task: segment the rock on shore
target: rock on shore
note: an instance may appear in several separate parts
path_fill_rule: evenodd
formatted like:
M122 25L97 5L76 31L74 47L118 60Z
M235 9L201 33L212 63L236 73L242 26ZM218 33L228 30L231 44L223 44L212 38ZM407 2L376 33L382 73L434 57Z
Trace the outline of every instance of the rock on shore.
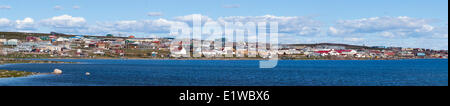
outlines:
M62 74L63 72L63 71L59 69L55 69L53 72L53 74Z

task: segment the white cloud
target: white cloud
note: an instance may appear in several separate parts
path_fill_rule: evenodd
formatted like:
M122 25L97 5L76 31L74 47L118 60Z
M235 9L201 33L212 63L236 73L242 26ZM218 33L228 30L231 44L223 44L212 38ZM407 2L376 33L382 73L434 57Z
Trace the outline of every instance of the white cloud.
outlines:
M226 17L222 17L215 20L207 16L204 16L200 14L192 14L190 15L176 17L172 20L163 19L151 20L127 20L111 22L98 22L95 26L91 25L86 25L84 29L79 28L80 32L88 32L92 33L99 32L112 32L135 33L169 33L171 25L178 26L183 26L187 25L192 27L192 22L193 16L197 16L202 17L202 24L209 22L217 22L221 24L224 22L240 22L244 23L251 22L279 22L280 32L284 33L288 33L296 35L312 35L316 34L320 32L320 22L308 18L302 17L281 17L268 15L266 16L242 17L244 16ZM55 28L72 26L81 27L87 22L83 21L77 21L83 24L67 24L72 22L63 21L63 22L56 21L55 17L44 21L45 25L55 27ZM98 30L100 31L95 31L94 29ZM71 17L69 16L63 16L66 17ZM63 17L62 15L58 17Z
M43 25L55 28L81 28L85 27L87 23L85 19L82 17L75 17L68 15L63 15L61 16L56 16L49 19L45 19L40 22L43 24Z
M380 35L386 37L405 37L422 36L426 36L432 34L436 30L436 26L431 25L433 21L425 19L414 18L403 16L398 17L379 17L367 18L352 20L341 20L336 23L336 25L329 28L328 33L331 35L344 35L367 34L373 34Z
M150 33L169 33L171 25L181 25L186 23L174 21L170 21L165 19L158 19L156 20L137 20L119 21L111 23L105 22L107 23L100 23L99 26L104 27L111 30L121 32L131 32Z
M448 24L446 24L446 26L439 27L435 28L435 30L433 34L431 35L435 38L441 38L448 39Z
M268 22L266 23L273 22L278 22L279 30L280 33L293 33L299 35L316 35L320 33L321 31L321 23L318 21L311 19L307 17L292 17L280 16L266 15L264 16L240 16L222 17L217 20L220 22L239 22L243 23L252 22L256 23L261 22Z
M12 24L10 20L5 18L0 18L0 28L3 27L10 27Z
M143 36L148 35L172 36L177 34L170 33L170 26L187 26L192 25L192 20L194 16L202 17L202 25L208 22L216 22L221 25L225 22L240 22L244 24L248 22L279 22L280 42L295 43L342 43L364 45L362 44L371 45L400 46L405 47L418 47L442 49L448 49L448 24L434 24L435 21L408 17L378 17L350 20L343 20L339 21L334 25L327 27L320 22L308 17L272 16L274 15L256 16L237 16L219 17L214 19L200 14L190 14L192 15L181 16L170 19L140 20L127 20L108 22L100 22L88 24L85 18L81 17L75 17L67 15L56 16L48 19L40 20L38 25L32 18L26 18L22 20L11 21L5 18L0 18L0 29L10 31L26 31L38 29L47 29L58 32L71 34L104 35L110 33L115 34ZM321 35L325 33L332 35L343 35L341 36L305 36L308 35ZM431 42L426 44L423 42Z
M151 16L163 16L163 13L161 12L150 12L146 15Z
M348 31L344 29L338 29L334 27L329 27L328 31L329 29L329 33L333 34L334 35L339 35L351 32L352 31Z
M204 15L198 14L192 14L190 15L176 17L172 20L163 19L151 20L128 20L112 22L101 22L96 25L95 29L99 29L108 31L113 32L136 33L166 33L170 32L170 28L172 25L179 26L183 26L187 25L192 27L192 20L194 16L202 17L202 25L208 22L217 22L222 25L225 22L239 22L243 23L252 22L279 22L280 33L287 33L297 35L314 35L320 33L321 29L319 28L321 27L320 22L304 17L284 17L268 15L264 16L241 16L225 17L221 17L216 20ZM90 32L94 31L90 27L90 25L89 28L87 28L83 31ZM91 31L85 31L89 29Z
M12 7L8 5L0 5L0 9L11 9Z
M34 30L36 29L36 25L35 24L34 19L28 17L23 20L16 20L15 27L16 29L21 30Z
M175 21L185 22L186 23L192 26L193 22L193 18L196 17L201 17L202 26L204 23L211 21L215 21L213 19L207 16L205 16L201 14L190 14L192 15L181 16L175 17Z

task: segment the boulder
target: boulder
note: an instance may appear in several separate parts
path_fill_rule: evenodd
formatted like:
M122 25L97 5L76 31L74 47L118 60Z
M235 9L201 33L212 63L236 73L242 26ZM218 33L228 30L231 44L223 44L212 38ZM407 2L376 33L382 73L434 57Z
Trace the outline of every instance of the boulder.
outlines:
M62 70L58 69L55 69L53 72L53 74L62 74L63 73Z

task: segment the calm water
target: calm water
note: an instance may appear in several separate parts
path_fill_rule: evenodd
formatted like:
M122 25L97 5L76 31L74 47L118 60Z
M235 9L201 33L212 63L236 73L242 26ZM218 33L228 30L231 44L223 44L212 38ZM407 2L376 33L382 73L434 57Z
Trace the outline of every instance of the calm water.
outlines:
M64 74L60 75L41 75L19 78L8 78L0 79L0 86L448 86L448 60L397 60L363 61L331 61L327 60L289 61L279 61L279 65L273 69L258 69L258 61L248 60L243 61L179 60L57 60L57 61L80 62L82 64L22 64L6 65L0 66L0 69L13 70L22 70L26 71L47 73L51 72L56 68L64 70ZM91 72L90 76L85 75L86 72Z

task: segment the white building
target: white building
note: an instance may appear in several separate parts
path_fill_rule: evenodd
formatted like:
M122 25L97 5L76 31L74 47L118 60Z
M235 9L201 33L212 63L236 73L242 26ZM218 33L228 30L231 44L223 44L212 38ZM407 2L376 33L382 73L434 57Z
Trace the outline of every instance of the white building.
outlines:
M66 38L61 37L57 39L56 40L56 41L65 42L67 42L71 40Z
M19 40L15 39L9 39L11 40L6 40L8 41L4 42L4 45L13 46L19 45L18 44Z

